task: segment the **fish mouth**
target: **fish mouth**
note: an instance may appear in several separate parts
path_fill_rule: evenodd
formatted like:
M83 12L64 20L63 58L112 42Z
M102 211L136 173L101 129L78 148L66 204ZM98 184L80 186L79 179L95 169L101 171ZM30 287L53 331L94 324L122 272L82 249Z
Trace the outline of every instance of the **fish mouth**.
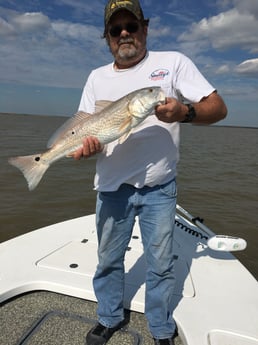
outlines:
M159 96L160 100L158 104L161 105L163 105L167 103L167 98L163 90L160 90Z

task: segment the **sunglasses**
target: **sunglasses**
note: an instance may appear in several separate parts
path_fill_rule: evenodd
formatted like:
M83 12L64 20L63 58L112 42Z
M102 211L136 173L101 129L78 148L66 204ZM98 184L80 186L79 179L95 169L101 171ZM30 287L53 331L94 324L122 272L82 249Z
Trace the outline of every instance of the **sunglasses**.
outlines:
M120 36L122 31L125 30L129 33L135 33L137 32L139 28L139 24L136 22L130 22L124 25L118 25L112 26L109 30L109 34L113 37L118 37Z

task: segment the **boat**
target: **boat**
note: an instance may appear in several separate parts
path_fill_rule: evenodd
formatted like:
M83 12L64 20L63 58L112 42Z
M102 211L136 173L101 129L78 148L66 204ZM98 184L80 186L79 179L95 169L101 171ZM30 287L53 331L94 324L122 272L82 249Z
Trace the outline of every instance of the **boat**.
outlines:
M96 321L96 300L92 286L92 280L97 263L97 241L94 214L43 227L0 244L0 345L38 345L43 344L54 345L73 345L85 343L85 335ZM222 235L217 235L203 223L201 219L194 216L177 204L174 239L174 256L177 279L174 294L174 318L176 322L178 335L175 340L175 344L192 345L258 345L258 282L252 275L230 251L244 250L246 243L243 239ZM128 320L127 326L119 331L110 339L109 344L121 344L148 345L154 343L147 328L144 316L145 274L145 264L139 226L136 221L125 259L125 296L124 303Z

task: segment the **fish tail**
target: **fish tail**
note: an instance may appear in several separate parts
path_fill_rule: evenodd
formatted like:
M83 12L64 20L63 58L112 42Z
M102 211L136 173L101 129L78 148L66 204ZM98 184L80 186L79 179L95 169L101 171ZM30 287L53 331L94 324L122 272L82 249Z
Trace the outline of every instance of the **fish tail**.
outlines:
M27 181L29 190L31 191L34 190L42 178L49 166L49 164L45 161L41 159L41 154L36 154L34 155L22 156L10 158L8 160L9 163L14 166L18 168L23 174Z

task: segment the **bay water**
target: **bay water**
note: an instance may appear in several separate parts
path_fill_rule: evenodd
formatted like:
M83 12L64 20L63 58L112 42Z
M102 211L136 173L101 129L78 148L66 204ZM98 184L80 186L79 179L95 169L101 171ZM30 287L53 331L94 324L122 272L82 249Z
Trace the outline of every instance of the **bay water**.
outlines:
M180 162L178 166L178 203L193 215L204 219L204 223L216 233L220 234L238 236L247 240L247 250L235 254L239 260L243 263L258 280L258 128L227 127L217 126L198 126L183 124L181 128L181 137ZM8 157L38 153L46 150L46 144L49 137L66 119L65 117L12 114L0 114L0 242L5 241L14 237L44 226L95 212L95 203L96 193L93 189L93 181L95 170L95 158L85 159L76 162L72 158L63 159L51 166L36 189L30 193L23 175L17 169L8 164Z

